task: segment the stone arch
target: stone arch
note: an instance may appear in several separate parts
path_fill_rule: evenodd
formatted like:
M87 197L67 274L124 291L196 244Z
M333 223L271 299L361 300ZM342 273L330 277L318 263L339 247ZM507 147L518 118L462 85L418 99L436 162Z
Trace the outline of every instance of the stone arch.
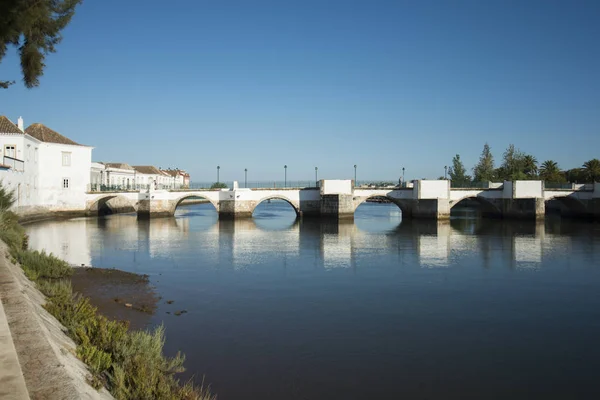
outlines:
M476 201L481 206L484 213L492 215L502 215L502 210L498 206L488 199L483 197L477 196L472 196L468 195L470 196L465 196L450 203L450 210L462 201L467 199Z
M369 199L374 198L384 198L388 200L392 203L396 205L401 211L403 219L412 215L411 200L407 199L398 199L391 197L387 195L374 194L369 196L363 197L354 197L354 212L362 204Z
M137 211L137 204L126 197L118 194L109 194L102 196L100 196L89 203L87 210L90 214L103 215L126 212L133 212ZM109 202L114 199L118 200L117 204L109 204Z
M549 201L556 200L561 204L566 207L570 215L575 216L583 216L589 213L588 207L578 198L572 195L566 196L554 196L545 200L546 205Z
M187 199L194 198L200 198L204 200L206 200L211 203L217 212L219 211L219 203L201 194L194 193L190 193L180 197L177 199L172 201L171 214L174 215L177 208L181 203L183 201Z
M301 215L300 211L300 207L298 203L293 201L290 199L282 195L274 194L276 195L265 196L267 197L262 198L255 203L253 207L252 206L251 214L253 214L257 206L263 202L269 200L275 199L282 200L290 204L296 213L297 216Z

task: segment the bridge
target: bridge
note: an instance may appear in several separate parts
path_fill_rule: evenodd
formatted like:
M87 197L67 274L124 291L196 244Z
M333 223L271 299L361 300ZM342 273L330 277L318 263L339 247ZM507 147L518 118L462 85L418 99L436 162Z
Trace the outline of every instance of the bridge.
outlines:
M140 218L173 216L178 206L184 201L191 198L201 198L211 202L221 218L249 218L259 203L272 199L279 199L288 202L299 216L333 217L342 219L353 218L356 208L368 199L375 197L384 197L401 209L403 218L448 219L451 209L465 199L477 201L482 207L482 214L487 217L536 219L544 217L547 202L553 200L560 202L570 217L600 218L600 183L589 185L574 185L566 189L546 189L543 181L506 181L502 183L492 183L486 188L451 188L449 180L416 180L411 187L399 187L373 188L355 187L353 180L321 180L319 187L307 188L253 189L239 188L235 181L232 189L171 190L159 190L108 192L86 192L86 211L92 215L100 213L103 208L135 210Z

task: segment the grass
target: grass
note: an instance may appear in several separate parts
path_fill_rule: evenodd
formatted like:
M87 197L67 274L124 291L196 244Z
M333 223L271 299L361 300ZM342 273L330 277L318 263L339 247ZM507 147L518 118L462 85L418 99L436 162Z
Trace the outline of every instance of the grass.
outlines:
M114 397L120 400L180 399L189 400L215 400L216 396L203 383L196 387L191 381L181 382L175 375L185 370L183 366L186 357L179 353L174 357L166 357L163 353L165 338L163 325L152 331L130 331L127 322L110 320L100 314L87 298L73 292L69 278L73 271L67 263L48 253L27 250L27 238L23 228L19 225L17 216L9 210L14 202L12 194L4 189L0 183L0 238L10 247L12 258L20 264L28 278L36 283L38 289L48 298L44 308L54 316L66 329L68 334L77 344L76 354L89 368L91 374L87 381L97 389L105 386Z

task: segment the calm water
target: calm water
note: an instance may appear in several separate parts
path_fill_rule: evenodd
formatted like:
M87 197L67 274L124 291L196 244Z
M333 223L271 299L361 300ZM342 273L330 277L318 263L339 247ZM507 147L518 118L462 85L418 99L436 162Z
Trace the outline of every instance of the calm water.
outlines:
M241 399L534 399L588 399L600 397L600 225L558 221L509 223L456 217L449 223L402 221L399 209L390 204L365 204L358 208L354 223L295 222L293 211L285 202L261 203L252 220L220 221L209 204L180 208L176 217L139 223L132 215L42 223L28 226L32 247L45 248L77 264L111 267L148 274L164 299L151 323L167 325L167 352L186 352L188 373L207 378L220 400ZM178 317L165 312L185 309L189 312ZM176 301L171 306L163 303L167 299Z

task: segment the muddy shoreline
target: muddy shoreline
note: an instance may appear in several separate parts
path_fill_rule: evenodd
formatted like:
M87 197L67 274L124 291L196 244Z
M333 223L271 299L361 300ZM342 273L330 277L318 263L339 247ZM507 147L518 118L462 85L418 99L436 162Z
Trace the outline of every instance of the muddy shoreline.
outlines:
M74 267L71 282L73 291L89 298L91 303L98 308L99 313L111 319L128 321L131 329L148 329L152 316L156 311L160 297L157 293L155 287L151 285L147 275L142 275L114 269L87 267Z

